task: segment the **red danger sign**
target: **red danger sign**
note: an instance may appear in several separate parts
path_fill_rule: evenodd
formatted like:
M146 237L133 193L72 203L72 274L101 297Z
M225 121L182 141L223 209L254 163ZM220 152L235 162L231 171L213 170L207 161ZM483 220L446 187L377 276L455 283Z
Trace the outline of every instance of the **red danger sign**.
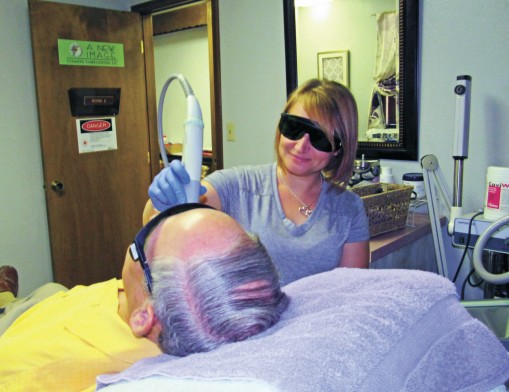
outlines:
M82 121L81 125L81 129L84 131L89 132L97 132L109 130L111 129L112 125L110 120L102 119L97 119L95 120L86 120Z

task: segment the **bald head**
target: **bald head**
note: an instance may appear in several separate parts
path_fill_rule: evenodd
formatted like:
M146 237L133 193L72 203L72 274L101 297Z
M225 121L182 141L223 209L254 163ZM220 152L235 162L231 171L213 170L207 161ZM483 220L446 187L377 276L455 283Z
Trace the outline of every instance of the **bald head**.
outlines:
M222 344L243 340L265 330L278 321L289 301L280 288L278 274L264 246L255 237L249 236L236 221L222 212L213 209L197 208L168 217L155 228L148 239L146 251L153 277L153 300L155 313L162 327L159 342L164 352L181 357L196 352L209 351Z
M147 245L147 256L149 260L158 257L173 257L186 260L190 258L227 252L237 245L238 241L249 236L233 218L222 212L213 209L197 208L169 217L155 229Z

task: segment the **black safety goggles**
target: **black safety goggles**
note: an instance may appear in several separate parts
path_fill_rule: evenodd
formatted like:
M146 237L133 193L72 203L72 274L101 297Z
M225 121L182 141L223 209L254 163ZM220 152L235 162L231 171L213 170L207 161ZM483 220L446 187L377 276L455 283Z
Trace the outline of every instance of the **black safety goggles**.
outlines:
M279 125L279 129L282 135L291 140L299 140L307 133L309 136L311 145L316 149L323 152L327 152L338 151L341 147L341 141L337 135L334 135L335 150L326 135L325 131L320 128L316 123L306 118L285 113L282 113Z
M148 290L151 295L152 293L152 277L148 262L144 250L144 246L147 238L151 231L163 220L168 217L176 215L180 213L199 208L204 208L215 209L212 207L204 204L196 203L188 203L186 204L182 204L171 207L161 212L153 218L139 231L135 237L134 242L130 245L129 249L131 256L134 261L139 261L143 269Z

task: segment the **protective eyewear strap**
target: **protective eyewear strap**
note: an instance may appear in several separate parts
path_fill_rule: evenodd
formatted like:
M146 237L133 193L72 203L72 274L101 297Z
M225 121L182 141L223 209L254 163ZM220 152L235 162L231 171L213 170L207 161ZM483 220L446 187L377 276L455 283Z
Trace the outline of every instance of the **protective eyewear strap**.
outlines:
M171 207L161 212L149 221L136 235L134 241L129 248L131 256L135 261L139 261L144 272L148 290L152 295L152 278L149 265L144 251L144 247L147 237L156 226L163 220L168 217L176 215L180 213L195 209L202 208L214 209L213 207L199 203L185 203L187 204L182 204Z

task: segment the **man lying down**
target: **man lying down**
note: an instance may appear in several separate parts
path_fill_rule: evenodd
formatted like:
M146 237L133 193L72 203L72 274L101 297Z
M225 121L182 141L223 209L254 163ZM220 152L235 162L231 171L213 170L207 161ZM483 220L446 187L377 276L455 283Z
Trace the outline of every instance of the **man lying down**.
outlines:
M174 207L157 215L139 232L125 257L121 280L114 279L86 287L78 286L68 291L61 291L41 301L22 313L0 337L0 391L64 391L95 390L97 374L120 372L141 358L152 357L164 352L177 356L212 350L223 344L244 340L265 330L277 322L288 303L288 299L281 290L276 270L265 249L256 238L250 236L228 215L201 204L188 204ZM16 300L5 307L0 322L16 309L16 303L23 300Z
M221 346L207 353L198 353L182 358L164 355L142 360L120 374L98 376L98 387L101 392L161 391L184 392L228 392L232 391L255 392L406 391L410 392L493 391L506 391L504 384L509 377L509 356L502 344L482 323L471 317L458 300L455 287L449 280L429 272L406 270L370 270L338 268L331 271L307 277L291 283L282 288L291 301L277 324L260 334L241 342Z

